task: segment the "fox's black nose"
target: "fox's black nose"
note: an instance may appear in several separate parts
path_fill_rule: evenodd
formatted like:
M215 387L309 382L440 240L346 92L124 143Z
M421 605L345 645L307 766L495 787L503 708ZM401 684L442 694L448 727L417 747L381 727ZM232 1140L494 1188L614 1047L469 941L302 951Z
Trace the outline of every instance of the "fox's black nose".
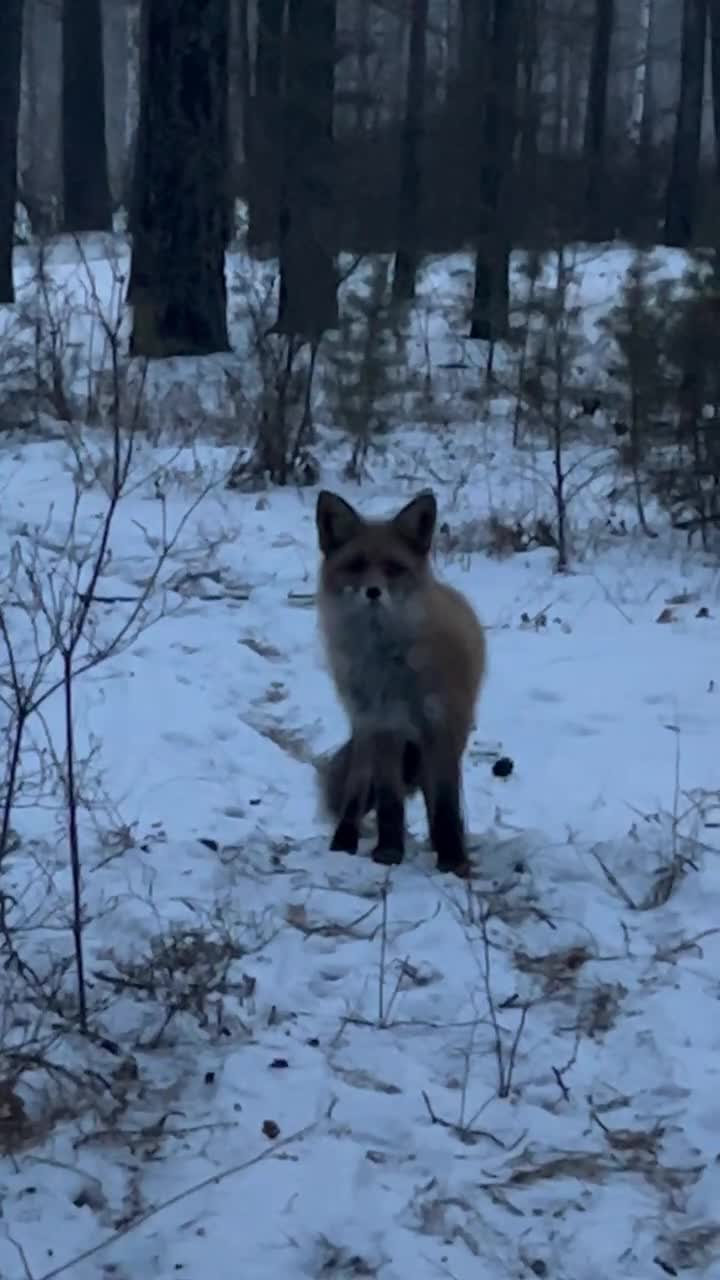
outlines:
M375 585L366 586L366 597L370 600L376 600L380 598L381 594L381 588Z

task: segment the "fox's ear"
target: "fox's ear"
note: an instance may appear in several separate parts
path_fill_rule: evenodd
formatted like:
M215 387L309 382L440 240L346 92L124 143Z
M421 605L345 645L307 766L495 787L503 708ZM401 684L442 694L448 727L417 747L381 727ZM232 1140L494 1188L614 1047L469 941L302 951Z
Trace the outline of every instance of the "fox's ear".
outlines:
M364 522L358 512L340 496L323 489L318 496L316 510L316 521L320 550L326 555L338 550L346 544L360 529Z
M427 555L431 547L437 516L437 503L433 493L428 490L418 495L395 516L392 523L394 529L418 554Z

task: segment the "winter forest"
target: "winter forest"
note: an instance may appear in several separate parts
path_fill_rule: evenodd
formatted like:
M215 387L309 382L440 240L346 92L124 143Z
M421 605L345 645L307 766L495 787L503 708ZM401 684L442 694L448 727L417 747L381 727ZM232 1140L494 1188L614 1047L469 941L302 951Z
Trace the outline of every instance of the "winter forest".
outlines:
M0 54L0 1167L0 1279L425 1280L713 1280L720 1275L720 1021L720 0L4 0ZM371 848L387 807L389 765L377 756L356 856L336 842L322 792L338 747L360 762L353 719L320 635L333 533L320 508L367 534L430 489L438 506L420 567L381 559L388 627L411 627L409 572L459 590L481 621L488 661L460 754L467 875L450 875L439 855L429 735L405 812L404 858L383 862ZM408 707L429 660L421 642L404 652L403 685L381 692L360 616L343 637L357 705ZM443 672L460 687L463 673L445 654Z

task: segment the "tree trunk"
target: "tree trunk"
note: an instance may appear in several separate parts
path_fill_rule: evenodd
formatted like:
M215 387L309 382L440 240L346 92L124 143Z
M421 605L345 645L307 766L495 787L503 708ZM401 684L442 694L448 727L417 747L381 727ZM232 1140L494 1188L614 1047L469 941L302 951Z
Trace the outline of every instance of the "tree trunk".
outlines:
M250 38L249 27L249 0L238 0L236 8L239 46L238 55L239 72L241 80L240 98L242 113L242 157L244 174L248 172L250 148L250 126L252 106Z
M126 3L118 4L113 0L102 0L103 53L105 96L105 130L109 186L113 207L125 204L127 196L127 158L125 141L129 79L128 15Z
M489 68L486 44L490 34L494 0L460 0L458 19L459 30L458 73L460 82L467 93L474 96L483 95L486 86L482 78Z
M681 58L681 80L671 168L666 197L664 239L666 244L678 247L687 247L691 242L695 225L700 150L707 23L707 0L684 0Z
M612 37L615 17L613 0L595 0L594 29L584 130L585 193L584 206L586 233L590 239L603 240L611 238L614 229L611 223L606 196L605 165L605 144L607 121L608 83Z
M143 243L139 228L147 178L143 158L146 152L146 144L141 135L145 123L146 113L142 109L143 87L147 82L148 36L150 7L149 0L140 0L138 31L138 112L134 135L130 147L130 176L128 206L128 226L133 246L126 297L127 304L134 305L138 295L138 280L141 269L140 259Z
M532 202L537 182L538 144L541 110L540 95L538 91L538 81L540 69L538 19L538 0L525 0L519 58L520 67L521 101L519 112L520 139L519 144L519 177L528 208Z
M552 43L552 134L551 153L554 159L558 159L563 155L565 144L565 99L564 95L565 79L565 51L564 42L558 33Z
M227 184L228 216L228 238L233 239L236 228L236 199L241 189L241 177L246 160L245 134L247 117L246 110L247 83L245 61L247 54L247 44L248 0L228 0L229 8L228 93L228 179Z
M279 242L279 214L281 179L281 125L283 74L283 35L285 19L285 0L257 0L257 32L255 62L255 83L248 129L249 224L248 229L248 244L250 248L276 250Z
M709 0L709 10L711 41L711 73L715 161L715 170L716 180L720 180L720 0Z
M411 301L415 295L416 276L420 257L419 231L420 226L421 170L422 161L421 150L424 127L424 111L426 80L428 0L413 0L407 76L406 105L402 136L401 168L398 201L398 230L392 289L392 297L395 302Z
M105 97L101 5L100 0L63 0L62 17L62 149L63 171L63 224L66 230L76 232L112 229L112 204L109 184L105 121Z
M13 254L16 198L17 192L17 159L21 72L23 0L5 0L3 19L3 34L0 43L0 303L14 303L13 268Z
M481 198L481 173L483 146L483 121L489 83L491 30L494 0L461 0L458 17L459 37L457 64L457 82L452 91L453 113L458 138L457 149L459 164L457 175L459 201L468 209L475 210ZM465 130L470 130L470 158L464 140Z
M480 171L481 193L477 219L478 231L470 337L493 342L506 334L509 322L509 270L511 239L508 223L509 213L508 189L512 173L515 126L518 32L518 0L494 0L487 91L485 98Z
M640 29L637 48L637 63L633 79L631 122L632 139L641 154L646 145L645 130L644 126L648 113L648 105L651 94L652 41L654 0L640 0Z
M141 39L140 116L137 142L133 238L133 314L132 354L156 358L179 355L199 355L228 350L225 250L227 239L228 86L229 0L145 0Z
M324 331L338 326L337 285L335 262L333 118L336 11L335 0L289 0L285 91L283 109L283 157L280 214L280 295L276 331L317 342Z
M58 195L62 187L61 101L62 89L62 13L60 4L49 5L43 0L23 0L23 64L21 74L20 120L20 139L18 153L18 180L20 195L29 216L33 233L43 238L56 233L60 227L62 210Z
M374 46L371 34L371 10L367 0L355 0L354 49L357 67L357 78L355 86L355 114L354 127L360 137L364 136L368 128L369 109L374 97L369 68L369 59Z

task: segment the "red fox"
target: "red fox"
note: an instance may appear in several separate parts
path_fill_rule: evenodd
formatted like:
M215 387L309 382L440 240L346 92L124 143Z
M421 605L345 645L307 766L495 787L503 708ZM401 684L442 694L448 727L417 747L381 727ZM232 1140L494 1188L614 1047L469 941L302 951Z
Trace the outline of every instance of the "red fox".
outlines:
M469 602L453 588L434 579L429 556L438 512L435 497L429 490L420 494L389 520L367 520L338 495L322 490L317 501L316 520L322 560L318 592L318 613L334 684L351 722L352 736L320 770L326 806L337 822L330 849L356 853L362 816L374 807L377 819L377 845L372 858L383 865L400 864L405 853L405 796L421 787L439 870L468 875L468 865L461 805L461 765L486 664L485 632Z

